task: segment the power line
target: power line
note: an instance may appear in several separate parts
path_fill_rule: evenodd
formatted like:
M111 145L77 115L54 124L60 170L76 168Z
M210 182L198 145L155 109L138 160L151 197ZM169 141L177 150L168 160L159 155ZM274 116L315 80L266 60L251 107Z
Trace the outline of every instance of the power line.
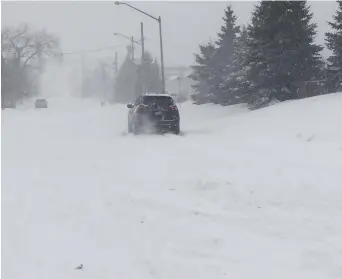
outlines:
M185 46L186 45L178 44L176 43L175 45L175 43L168 40L164 40L163 38L163 42L164 41L170 46L178 48L184 48ZM155 41L159 40L159 38L157 39L153 37L149 37L151 38L146 38L144 39L148 41L150 40Z
M64 52L58 55L70 55L81 54L93 52L97 52L105 50L111 50L115 49L119 47L125 46L128 44L123 44L119 45L111 46L99 48L94 49L84 50L69 52Z

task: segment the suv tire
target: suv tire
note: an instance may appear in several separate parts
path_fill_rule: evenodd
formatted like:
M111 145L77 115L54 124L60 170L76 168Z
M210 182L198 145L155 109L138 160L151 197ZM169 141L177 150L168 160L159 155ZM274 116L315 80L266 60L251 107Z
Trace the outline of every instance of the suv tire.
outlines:
M181 125L177 124L172 128L172 132L176 135L179 135L180 133L180 126Z

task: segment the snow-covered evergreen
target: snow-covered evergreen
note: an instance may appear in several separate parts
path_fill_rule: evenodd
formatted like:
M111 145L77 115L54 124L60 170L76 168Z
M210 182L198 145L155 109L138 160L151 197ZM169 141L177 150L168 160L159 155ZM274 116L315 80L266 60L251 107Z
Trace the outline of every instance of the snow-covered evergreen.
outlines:
M221 89L225 94L225 98L226 104L234 104L239 103L246 102L248 97L248 93L249 83L246 77L246 73L248 69L248 66L245 66L245 61L247 56L248 50L247 42L248 36L247 27L243 26L239 35L236 39L234 50L234 59L231 66L231 71L225 78L221 85Z
M132 61L130 53L128 51L126 58L119 71L116 82L115 92L115 102L122 103L132 102L138 96L146 92L161 92L161 81L159 71L159 66L157 62L153 60L152 56L149 52L145 51L143 60L143 64L139 61Z
M253 105L258 107L268 103L274 100L282 101L296 98L296 92L298 87L294 86L296 82L301 82L321 78L321 67L322 63L320 55L322 47L313 43L314 37L316 33L316 24L311 23L312 14L309 9L306 2L300 1L263 2L253 11L252 23L249 27L249 38L248 43L249 49L247 62L250 67L247 73L247 77L251 84L250 91L253 95L250 99Z
M195 54L197 65L193 66L192 68L194 72L190 76L195 82L194 88L197 93L194 97L198 103L198 98L202 99L200 103L204 102L204 103L208 102L220 104L228 104L230 97L230 93L227 87L223 87L223 85L227 79L233 72L236 67L235 62L235 58L236 46L240 31L240 27L236 25L236 17L230 5L225 9L225 15L223 19L224 23L218 36L218 40L214 44L210 42L206 45L200 46L200 54Z
M253 11L251 24L246 28L242 28L236 25L236 17L230 5L225 9L224 23L215 43L200 47L201 53L196 55L196 61L197 65L192 67L194 71L190 77L195 81L194 89L197 93L195 96L197 103L211 102L226 105L244 102L250 103L250 107L260 107L268 104L273 101L282 101L301 97L298 92L304 83L311 80L320 80L323 76L323 63L320 54L322 47L314 43L317 25L311 22L312 14L309 7L305 1L262 1ZM199 95L205 101L198 102ZM333 39L337 35L331 35Z
M338 1L338 9L336 13L333 17L333 21L327 23L333 28L333 32L326 33L326 37L327 45L328 49L332 51L332 55L328 60L329 64L329 68L331 75L329 75L329 81L331 84L333 89L337 91L342 88L341 84L342 82L342 1Z
M224 23L218 36L218 40L216 41L217 49L215 56L216 65L215 70L216 84L218 85L215 89L215 97L214 103L225 104L229 104L231 97L231 93L228 87L224 87L223 85L233 72L237 70L236 59L236 50L238 38L240 35L240 27L236 25L237 18L234 13L230 4L225 11L225 15L223 19Z
M213 86L215 85L213 76L215 67L215 63L214 58L216 50L215 45L211 42L207 43L209 44L199 46L200 50L200 53L195 55L197 65L192 66L193 73L189 77L194 80L195 84L194 83L193 87L196 93L193 96L195 103L199 104L208 103L212 102L213 96Z

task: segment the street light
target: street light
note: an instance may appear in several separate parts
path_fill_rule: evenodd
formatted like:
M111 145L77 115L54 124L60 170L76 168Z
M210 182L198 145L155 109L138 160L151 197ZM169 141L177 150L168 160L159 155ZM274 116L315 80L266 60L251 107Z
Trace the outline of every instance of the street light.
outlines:
M131 41L131 47L132 61L134 61L134 43L141 45L142 45L141 43L134 40L133 36L129 37L123 34L119 33L115 32L117 33L112 33L116 36L120 36L127 39Z
M112 33L116 36L120 36L125 38L131 41L132 41L132 37L129 37L120 33ZM137 41L136 42L133 38L133 42L137 44L141 45L141 43Z
M129 4L128 3L116 1L115 4L118 5L125 5L139 12L144 14L149 17L157 21L158 21L159 25L160 44L161 63L161 67L162 83L162 88L164 94L165 92L165 84L164 67L163 50L162 35L161 18L160 16L157 18L137 8L136 8Z

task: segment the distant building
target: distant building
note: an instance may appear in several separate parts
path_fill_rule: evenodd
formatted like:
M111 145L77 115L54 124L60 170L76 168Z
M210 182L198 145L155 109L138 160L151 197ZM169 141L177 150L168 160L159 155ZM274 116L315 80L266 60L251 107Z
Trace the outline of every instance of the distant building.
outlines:
M192 94L192 89L191 85L193 84L193 81L189 78L188 77L192 71L190 67L165 67L165 79L166 91L170 94L180 99L184 99L188 100L189 99L191 94Z

